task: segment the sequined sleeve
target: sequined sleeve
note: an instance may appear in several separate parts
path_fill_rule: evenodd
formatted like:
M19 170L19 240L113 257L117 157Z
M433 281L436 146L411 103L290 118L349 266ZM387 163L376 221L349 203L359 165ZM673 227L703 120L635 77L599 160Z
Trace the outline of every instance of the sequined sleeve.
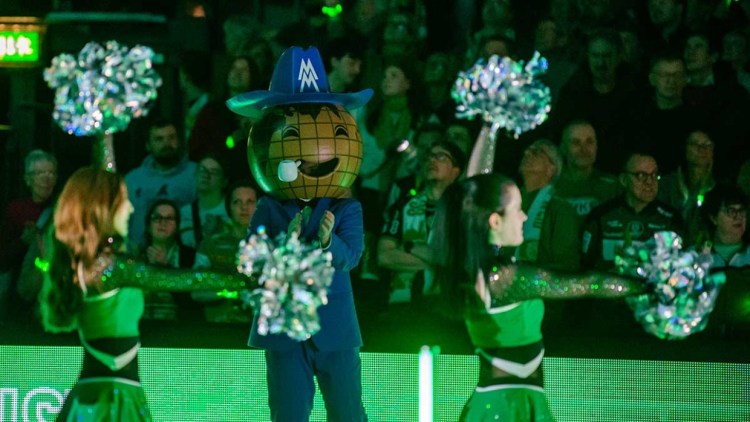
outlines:
M127 286L153 290L182 291L209 290L238 290L256 288L254 280L239 273L230 273L214 272L206 270L179 269L150 265L129 257L117 256L109 259L107 265L101 272L101 280L105 286Z
M557 299L589 297L596 298L617 298L642 293L645 289L645 283L638 280L601 272L592 272L577 274L552 271L525 264L508 264L510 265L494 266L488 274L488 285L493 307L536 298Z

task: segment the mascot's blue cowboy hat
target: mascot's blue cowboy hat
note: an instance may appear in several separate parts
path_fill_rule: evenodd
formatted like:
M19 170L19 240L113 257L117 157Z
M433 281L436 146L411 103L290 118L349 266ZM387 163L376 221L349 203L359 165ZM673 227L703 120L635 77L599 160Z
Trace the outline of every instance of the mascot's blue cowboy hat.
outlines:
M330 103L340 105L347 109L355 109L367 103L373 95L373 91L369 89L354 93L331 93L329 87L326 72L319 52L314 46L304 50L299 47L289 47L281 56L276 65L268 91L253 91L241 94L227 100L226 104L230 110L240 115L255 118L260 118L265 108L289 104L308 103Z

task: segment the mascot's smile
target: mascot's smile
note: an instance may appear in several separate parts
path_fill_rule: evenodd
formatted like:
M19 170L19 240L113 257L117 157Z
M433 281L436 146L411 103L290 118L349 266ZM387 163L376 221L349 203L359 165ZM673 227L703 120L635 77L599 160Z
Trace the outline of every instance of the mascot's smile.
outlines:
M330 174L334 172L338 166L339 162L339 158L334 158L324 162L318 163L302 160L300 166L299 164L298 170L303 174L312 177L321 177Z

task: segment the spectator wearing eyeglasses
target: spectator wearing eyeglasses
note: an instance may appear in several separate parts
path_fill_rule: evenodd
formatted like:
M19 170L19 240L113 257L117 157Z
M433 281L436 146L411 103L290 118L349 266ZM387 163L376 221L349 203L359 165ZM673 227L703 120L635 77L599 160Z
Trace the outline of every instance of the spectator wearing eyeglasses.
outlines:
M158 199L152 203L146 215L145 225L146 229L145 236L146 245L141 254L148 264L157 265L174 268L192 268L194 264L196 253L194 249L182 244L180 238L178 230L178 223L180 219L180 213L177 205L174 201L167 199ZM144 319L173 320L177 318L177 307L173 293L162 291L151 291L144 295L145 302Z
M711 271L729 267L750 267L750 240L747 229L748 196L735 184L721 183L706 195L705 201L700 210L703 225L695 248L699 250L709 252L712 256ZM723 286L710 320L709 329L717 329L725 333L735 325L742 325L746 328L750 319L750 314L747 308L747 301L750 296L746 277L739 277L736 284L732 278L728 278L727 284Z
M396 201L402 198L404 193L412 189L416 189L423 185L423 180L426 175L423 170L425 159L425 155L430 153L433 144L444 139L448 140L445 126L438 124L426 124L417 128L411 140L402 144L405 148L399 153L401 155L399 165L396 171L396 179L390 186L385 208L386 210L392 206ZM453 142L458 146L461 147L457 142ZM461 151L467 151L463 147Z
M648 240L658 231L668 230L683 234L683 222L678 212L671 206L657 199L660 175L658 166L654 157L645 153L635 152L628 156L620 176L620 181L624 189L623 195L603 203L595 208L588 217L584 225L583 236L583 263L585 267L605 270L612 269L616 252L620 247L639 244Z
M704 205L701 209L702 227L697 246L711 251L713 258L712 268L719 268L731 266L737 267L750 265L750 242L747 231L747 223L748 197L734 184L722 184L706 195Z
M35 239L37 232L37 223L44 210L51 205L52 196L57 180L57 160L53 155L41 150L33 150L26 156L25 163L24 181L29 190L30 196L11 201L6 208L3 230L0 235L3 239L0 255L1 270L9 270L22 259L28 247Z
M699 211L705 199L706 194L713 189L716 183L714 176L714 142L708 134L702 131L694 131L688 136L683 145L683 161L676 171L663 177L659 183L658 198L676 209L681 211L681 215L686 224L686 244L692 244L696 239L700 225Z
M421 168L423 184L419 191L412 189L402 193L399 199L387 210L385 220L377 246L379 266L392 272L391 276L386 278L386 282L390 282L389 295L389 303L411 302L415 297L421 297L424 287L424 270L427 264L410 252L416 243L426 243L431 229L435 205L447 187L459 178L466 166L466 156L458 146L451 142L442 140L434 143L424 154Z
M421 154L422 160L420 168L422 182L421 187L402 192L401 196L388 208L380 237L377 244L377 257L381 271L381 289L377 298L371 297L368 304L379 301L374 308L383 313L378 321L378 330L387 333L398 329L408 320L411 327L419 327L414 331L421 333L416 336L410 334L409 338L414 341L413 348L423 344L433 344L439 342L450 347L468 347L468 341L462 324L452 323L436 313L432 299L425 296L432 284L432 272L426 271L428 264L414 253L414 249L425 248L431 233L436 205L446 189L459 179L465 168L467 161L466 154L455 144L445 139L435 142ZM460 352L465 350L457 349L451 352Z
M228 183L223 164L218 157L211 155L206 155L199 160L195 177L197 199L190 204L183 206L180 210L179 230L182 244L195 248L199 246L202 240L222 230L222 226L230 221L229 216L224 205L224 190Z
M12 299L10 305L18 302L18 298L15 294L22 261L31 247L40 250L42 241L40 233L51 215L51 207L57 180L57 160L52 154L38 149L30 152L25 159L24 181L29 191L29 196L11 201L7 206L0 232L0 290L0 309L4 310L9 309L2 300L6 291ZM36 297L32 295L28 299L33 301Z
M523 222L523 242L515 248L515 257L520 261L538 264L545 267L569 270L577 270L580 265L580 223L575 211L568 203L557 196L555 183L561 173L563 164L562 157L556 146L546 139L540 139L528 146L524 151L519 168L519 172L523 181L521 189L522 209L528 218Z
M593 209L584 223L582 241L583 260L581 265L586 269L594 269L602 271L612 270L614 266L614 259L620 249L626 246L637 246L652 238L654 233L660 231L673 231L683 235L683 223L678 211L667 204L657 199L660 175L656 159L647 153L635 152L628 156L619 177L625 192L617 197L605 202ZM565 307L565 318L570 326L596 333L617 333L621 336L639 335L643 330L633 321L632 312L623 300L601 301L582 299L571 305Z

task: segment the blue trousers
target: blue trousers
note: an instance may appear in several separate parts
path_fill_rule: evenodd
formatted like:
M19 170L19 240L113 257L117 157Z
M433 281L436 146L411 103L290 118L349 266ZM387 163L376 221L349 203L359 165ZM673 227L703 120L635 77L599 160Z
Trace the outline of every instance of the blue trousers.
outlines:
M362 401L361 366L358 348L336 351L319 351L311 341L297 343L293 349L284 351L265 350L269 399L272 421L277 422L307 422L312 411L315 388L313 377L316 375L325 405L328 421L355 422L368 421Z

